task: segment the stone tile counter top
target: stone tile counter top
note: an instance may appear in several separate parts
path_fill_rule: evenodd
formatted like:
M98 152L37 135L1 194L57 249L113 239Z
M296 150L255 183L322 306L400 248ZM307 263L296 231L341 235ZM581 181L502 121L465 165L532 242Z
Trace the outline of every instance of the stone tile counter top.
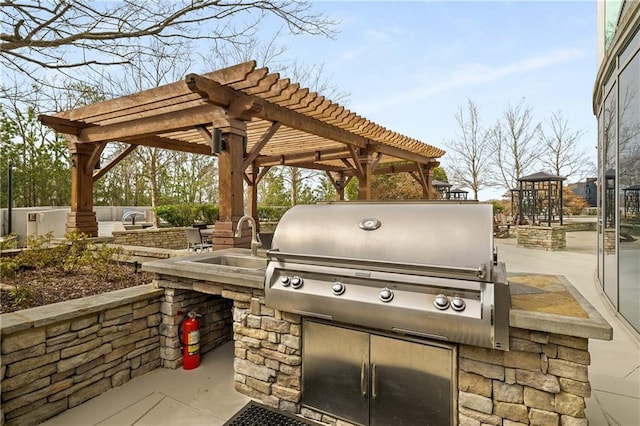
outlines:
M613 340L612 328L587 300L583 297L567 279L562 276L556 275L526 274L513 274L508 277L511 294L511 306L509 322L511 327L562 334L577 337L604 340Z

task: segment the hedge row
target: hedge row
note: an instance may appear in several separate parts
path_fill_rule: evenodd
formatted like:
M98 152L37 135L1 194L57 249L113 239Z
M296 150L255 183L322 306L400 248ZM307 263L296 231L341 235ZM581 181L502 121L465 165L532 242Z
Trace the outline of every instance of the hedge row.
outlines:
M178 227L191 226L195 223L204 223L210 225L214 224L219 218L219 210L218 206L207 204L202 204L186 203L184 204L174 204L159 206L153 209L155 214L170 226ZM258 207L258 217L260 221L264 221L277 222L290 207L286 206L267 206L263 207Z

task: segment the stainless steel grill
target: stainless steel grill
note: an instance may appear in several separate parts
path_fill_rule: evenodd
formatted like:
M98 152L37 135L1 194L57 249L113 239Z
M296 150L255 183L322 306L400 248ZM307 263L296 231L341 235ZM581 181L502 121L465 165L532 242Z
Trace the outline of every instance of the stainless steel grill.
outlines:
M412 335L497 349L508 350L508 318L510 299L504 263L497 262L493 247L492 205L472 203L392 203L351 202L295 206L281 218L274 235L266 275L265 297L267 305L281 310L318 318Z

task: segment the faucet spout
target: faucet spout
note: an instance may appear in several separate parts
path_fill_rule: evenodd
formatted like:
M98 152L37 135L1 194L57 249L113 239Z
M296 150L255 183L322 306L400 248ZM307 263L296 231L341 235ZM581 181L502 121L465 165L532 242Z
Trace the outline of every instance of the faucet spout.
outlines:
M242 224L246 221L248 221L252 231L251 242L251 252L252 256L257 256L257 250L262 244L259 236L257 232L257 226L253 216L245 215L239 220L236 228L235 237L239 239L242 235Z

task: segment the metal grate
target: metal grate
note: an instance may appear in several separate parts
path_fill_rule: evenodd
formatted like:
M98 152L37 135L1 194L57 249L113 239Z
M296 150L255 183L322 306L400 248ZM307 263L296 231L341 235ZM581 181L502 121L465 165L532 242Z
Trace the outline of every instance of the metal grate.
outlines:
M298 426L319 425L319 424L267 406L251 401L246 405L222 426Z

